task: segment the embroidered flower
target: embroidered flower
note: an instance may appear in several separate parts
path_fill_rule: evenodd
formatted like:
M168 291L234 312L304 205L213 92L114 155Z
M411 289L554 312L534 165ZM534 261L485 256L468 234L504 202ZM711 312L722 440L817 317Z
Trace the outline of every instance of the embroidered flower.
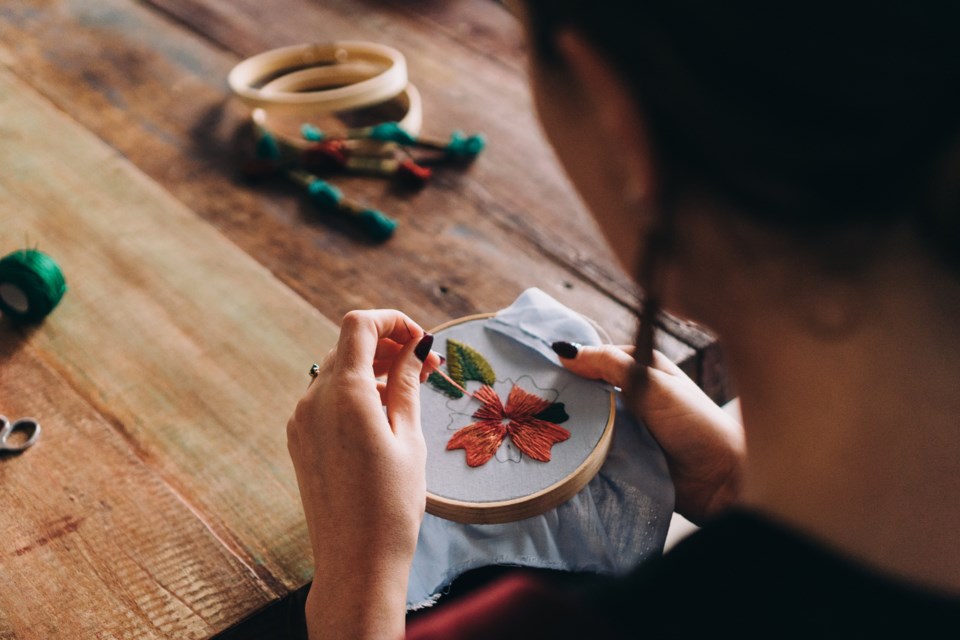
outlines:
M561 403L553 403L527 391L515 384L511 387L505 407L492 387L484 383L472 396L482 404L471 416L477 421L456 432L447 444L447 450L465 449L467 465L474 467L483 465L497 452L507 435L520 451L533 459L543 462L550 462L552 446L569 438L570 432L557 424L568 418Z

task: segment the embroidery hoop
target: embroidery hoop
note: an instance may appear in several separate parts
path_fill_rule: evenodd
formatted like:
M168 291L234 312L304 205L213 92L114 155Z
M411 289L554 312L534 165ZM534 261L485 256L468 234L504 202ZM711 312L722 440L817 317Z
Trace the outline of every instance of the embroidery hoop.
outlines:
M596 428L600 433L596 444L572 470L547 486L523 496L509 499L479 500L468 500L458 499L437 493L436 481L431 479L431 468L437 468L437 463L431 464L431 456L457 456L464 469L469 469L463 459L463 450L445 451L436 451L436 446L431 447L431 441L437 439L428 437L427 488L426 512L445 519L467 524L497 524L511 522L535 516L550 510L568 500L586 486L599 470L605 460L611 444L616 413L615 395L611 392L604 392L597 386L597 392L609 395L609 412L604 422L601 416L596 424L604 423ZM468 316L450 321L430 330L438 338L445 338L444 333L451 328L488 319L496 314L488 313ZM441 393L428 385L424 385L422 393ZM541 356L529 349L529 358L533 361ZM564 423L564 427L572 431L578 427L574 424ZM424 429L436 428L436 425L428 426L429 419L424 418ZM521 461L530 464L551 464L532 461ZM453 436L454 431L448 431L443 437ZM491 358L491 364L497 370L497 362ZM555 451L566 443L560 443L554 447ZM518 345L517 349L527 351L526 347ZM495 459L486 464L499 464ZM571 373L566 373L573 379L577 378Z
M402 54L391 47L363 41L339 41L330 43L297 45L270 50L248 58L235 66L228 75L228 83L236 95L252 108L311 114L352 110L389 101L403 92L408 85L406 62ZM277 80L291 75L292 79L281 82ZM303 88L315 89L302 92Z
M264 85L263 91L268 92L273 89L294 92L349 83L359 83L371 77L370 70L363 65L337 65L330 67L323 67L298 71L277 78ZM408 83L398 94L381 102L356 106L357 109L382 104L386 102L397 102L403 110L404 115L397 119L399 125L412 135L418 135L422 127L422 101L419 91L412 83ZM264 108L258 107L253 110L254 121L263 126L266 124L267 114ZM324 107L308 114L312 117L330 111ZM308 142L300 140L300 145L307 146Z
M304 117L302 114L292 118L283 116L291 116L295 114L287 114L261 108L254 108L251 117L255 125L283 139L285 143L299 149L309 149L313 143L303 138L299 133L299 127L303 122ZM386 103L396 102L405 115L397 119L399 125L406 131L412 135L418 135L422 127L422 101L419 93L414 85L408 84L404 91ZM343 128L344 124L337 122L331 122L331 129ZM311 119L324 114L320 114L310 114Z
M327 44L296 45L267 51L240 62L229 72L228 83L235 94L252 109L252 118L256 126L283 138L286 143L303 150L312 145L299 134L299 127L305 121L395 103L404 115L391 118L412 135L418 135L422 127L423 115L422 98L416 87L408 82L405 58L399 51L388 46L358 41L340 41ZM333 124L332 129L344 126Z

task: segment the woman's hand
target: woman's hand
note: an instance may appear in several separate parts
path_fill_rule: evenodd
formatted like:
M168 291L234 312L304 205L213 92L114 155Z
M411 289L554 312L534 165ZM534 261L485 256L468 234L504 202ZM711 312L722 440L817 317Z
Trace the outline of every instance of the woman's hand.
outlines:
M314 555L315 577L307 601L307 620L310 637L403 637L408 573L425 507L425 448L420 424L419 385L432 368L440 365L438 356L429 352L432 341L418 325L397 310L355 311L344 316L337 346L323 359L318 374L287 425L288 446L295 468Z
M663 354L655 352L652 366L648 368L649 382L640 398L632 400L634 410L663 448L676 489L676 511L696 523L730 506L739 496L746 453L745 439L742 425L716 405L691 379ZM633 347L606 346L579 347L574 358L561 358L561 362L570 370L587 378L600 379L624 388L634 364ZM568 349L565 354L571 355L574 350Z

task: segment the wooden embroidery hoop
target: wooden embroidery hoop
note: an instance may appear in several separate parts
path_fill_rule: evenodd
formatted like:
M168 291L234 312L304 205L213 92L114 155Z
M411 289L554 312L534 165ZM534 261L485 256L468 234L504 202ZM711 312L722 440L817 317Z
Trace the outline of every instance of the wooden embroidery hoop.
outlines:
M616 413L615 394L610 392L609 416L598 442L587 456L571 473L549 486L534 493L514 499L485 502L468 502L437 495L428 489L426 508L427 513L449 520L467 524L498 524L511 522L539 515L556 507L570 499L586 486L596 475L606 458L611 444ZM486 313L467 316L444 323L430 330L434 334L463 323L491 318L495 313Z
M396 121L410 135L420 134L423 118L422 98L416 87L408 81L405 57L394 48L370 42L338 41L333 43L296 45L267 51L251 57L237 64L229 73L228 82L235 94L252 109L252 117L256 126L283 139L285 143L297 148L308 149L313 143L303 139L300 128L305 121L320 126L328 132L341 133L346 128L340 118L349 112L371 122ZM379 117L369 121L370 114L363 116L358 112L380 109L390 106L390 118Z
M402 54L391 47L368 42L351 41L298 45L270 50L251 57L237 64L228 74L228 83L235 94L252 108L262 108L268 110L286 110L309 113L347 111L385 102L402 93L408 85L406 62ZM291 76L290 80L278 82L277 77Z

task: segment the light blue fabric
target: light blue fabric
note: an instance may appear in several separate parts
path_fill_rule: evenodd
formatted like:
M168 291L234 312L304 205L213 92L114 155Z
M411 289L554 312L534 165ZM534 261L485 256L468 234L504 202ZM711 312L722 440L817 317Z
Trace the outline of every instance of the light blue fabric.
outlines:
M551 346L554 342L563 341L585 345L598 345L602 342L597 331L587 319L562 304L538 288L530 288L522 293L510 306L500 311L488 321L487 328L507 336L535 350L554 364L562 366L558 357Z
M455 578L468 570L491 565L510 565L616 574L625 573L646 557L661 553L674 505L674 490L662 450L643 425L633 420L619 403L611 449L597 476L585 488L567 502L539 516L512 523L492 525L469 525L449 521L427 514L422 524L410 576L406 603L411 610L430 605ZM601 343L596 330L584 318L536 288L525 291L512 305L490 320L487 328L511 337L559 364L549 345L558 339L587 345Z

